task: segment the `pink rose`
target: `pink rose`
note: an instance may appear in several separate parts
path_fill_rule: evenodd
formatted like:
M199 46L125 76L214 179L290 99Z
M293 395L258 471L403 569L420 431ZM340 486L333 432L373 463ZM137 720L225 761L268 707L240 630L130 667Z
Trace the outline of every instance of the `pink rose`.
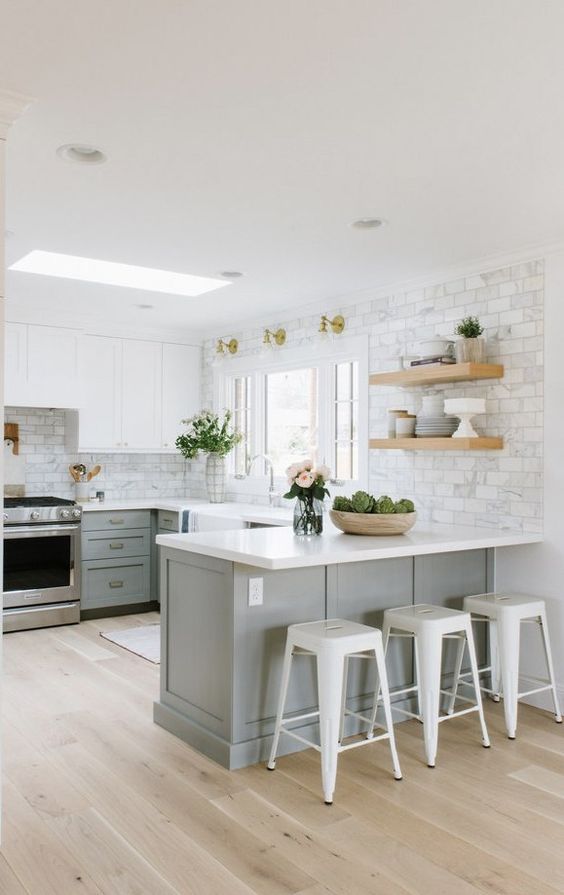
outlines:
M287 468L286 473L289 482L291 485L301 470L295 463Z
M313 466L313 462L309 459L305 459L298 464L298 471L300 472L309 471L311 470Z
M296 480L297 483L300 487L307 488L311 487L315 479L311 471L303 470L298 476Z
M319 476L326 480L330 478L331 472L329 468L325 465L319 465L315 471L316 477Z

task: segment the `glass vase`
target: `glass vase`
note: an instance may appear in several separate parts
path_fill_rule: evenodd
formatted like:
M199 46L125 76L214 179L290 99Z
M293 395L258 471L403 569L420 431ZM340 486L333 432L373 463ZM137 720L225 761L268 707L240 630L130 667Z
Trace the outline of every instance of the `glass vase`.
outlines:
M321 535L323 530L323 502L312 497L298 497L294 507L293 528L294 534L298 536L317 535Z
M223 503L225 500L225 487L226 479L225 458L216 454L210 453L207 457L205 471L205 481L208 494L208 498L211 503Z

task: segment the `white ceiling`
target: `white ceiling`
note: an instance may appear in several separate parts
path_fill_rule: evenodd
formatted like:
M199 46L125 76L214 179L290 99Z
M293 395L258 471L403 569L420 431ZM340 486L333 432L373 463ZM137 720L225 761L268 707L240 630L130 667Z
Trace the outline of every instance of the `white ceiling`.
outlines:
M442 267L536 243L559 241L564 235L564 52L564 4L559 0L289 0L116 0L89 4L75 0L0 0L0 86L35 96L36 102L12 129L8 143L7 228L15 233L7 242L8 264L35 248L209 276L226 269L245 271L245 279L196 299L68 282L13 272L7 275L8 315L13 319L24 313L46 322L99 321L110 327L154 327L193 335L203 330L221 333L259 314L272 323L288 309L413 277ZM54 152L61 143L94 143L110 156L106 165L89 167L64 163ZM349 227L351 220L374 213L390 223L380 231L359 232ZM138 310L139 303L154 304L154 310Z

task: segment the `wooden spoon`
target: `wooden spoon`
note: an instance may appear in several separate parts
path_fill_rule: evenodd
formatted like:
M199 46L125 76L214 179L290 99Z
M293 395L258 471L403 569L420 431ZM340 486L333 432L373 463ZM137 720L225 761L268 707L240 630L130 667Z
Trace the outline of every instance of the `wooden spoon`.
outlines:
M69 465L69 471L71 476L75 482L76 483L78 483L80 476L78 472L73 465Z
M100 473L102 467L98 464L93 467L93 468L89 473L87 479L87 481L89 481Z

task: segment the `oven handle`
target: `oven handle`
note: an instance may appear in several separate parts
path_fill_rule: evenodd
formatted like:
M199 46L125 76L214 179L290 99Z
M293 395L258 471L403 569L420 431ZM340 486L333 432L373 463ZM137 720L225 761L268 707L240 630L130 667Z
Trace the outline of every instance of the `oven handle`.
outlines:
M42 537L59 536L66 534L76 534L80 528L80 523L72 523L68 524L61 524L45 526L27 526L23 527L15 526L4 526L4 539L19 538L30 538L38 536Z

